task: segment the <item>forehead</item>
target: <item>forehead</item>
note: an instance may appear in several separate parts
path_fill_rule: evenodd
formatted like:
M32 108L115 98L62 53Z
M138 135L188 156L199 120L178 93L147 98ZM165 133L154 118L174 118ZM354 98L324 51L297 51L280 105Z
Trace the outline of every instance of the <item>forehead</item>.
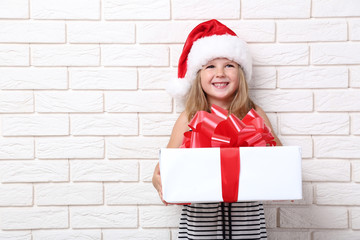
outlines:
M237 64L237 63L229 59L225 58L217 58L210 60L207 64L223 63L228 63Z

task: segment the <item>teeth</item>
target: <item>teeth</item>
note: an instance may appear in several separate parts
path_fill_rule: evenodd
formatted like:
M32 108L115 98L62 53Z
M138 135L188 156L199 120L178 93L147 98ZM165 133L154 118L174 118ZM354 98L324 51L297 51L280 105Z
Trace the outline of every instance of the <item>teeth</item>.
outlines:
M217 87L222 87L227 85L229 83L214 83L213 85Z

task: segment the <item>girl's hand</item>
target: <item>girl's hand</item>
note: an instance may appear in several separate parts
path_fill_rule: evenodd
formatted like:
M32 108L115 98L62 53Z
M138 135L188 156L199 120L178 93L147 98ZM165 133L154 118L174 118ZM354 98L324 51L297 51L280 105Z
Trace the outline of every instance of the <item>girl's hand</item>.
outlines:
M160 172L159 164L157 164L155 168L152 180L152 182L155 188L158 192L160 198L163 203L167 206L169 204L165 201L164 201L162 192L162 188Z

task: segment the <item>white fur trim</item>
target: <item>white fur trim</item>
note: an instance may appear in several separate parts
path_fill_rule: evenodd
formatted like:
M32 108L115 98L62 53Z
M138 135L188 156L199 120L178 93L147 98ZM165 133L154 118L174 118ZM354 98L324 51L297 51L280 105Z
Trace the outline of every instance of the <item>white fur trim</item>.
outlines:
M213 35L213 36L201 38L194 42L192 47L188 56L187 65L187 72L184 78L194 80L198 71L205 65L210 61L216 58L226 58L233 61L237 62L241 66L244 71L245 77L247 82L249 83L251 79L252 71L252 60L248 50L246 42L242 40L236 36L228 35Z

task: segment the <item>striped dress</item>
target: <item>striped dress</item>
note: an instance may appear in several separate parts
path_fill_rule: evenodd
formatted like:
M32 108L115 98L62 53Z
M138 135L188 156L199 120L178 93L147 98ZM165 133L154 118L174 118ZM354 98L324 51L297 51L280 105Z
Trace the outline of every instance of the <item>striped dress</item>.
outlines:
M252 240L257 239L265 240L267 237L265 222L264 209L262 204L258 202L238 202L234 203L201 203L188 205L183 207L180 221L178 239L186 239L193 240L204 239L208 240L229 239L245 239Z

